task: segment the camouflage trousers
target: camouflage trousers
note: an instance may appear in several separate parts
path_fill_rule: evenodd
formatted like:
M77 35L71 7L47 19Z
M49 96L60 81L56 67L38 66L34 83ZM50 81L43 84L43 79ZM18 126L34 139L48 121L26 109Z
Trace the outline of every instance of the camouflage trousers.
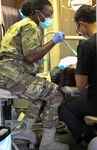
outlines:
M32 103L27 112L27 116L25 117L31 118L38 119L40 110L43 100L45 103L43 114L43 126L49 128L58 124L58 115L57 113L59 105L61 104L63 100L63 96L61 92L59 90L57 85L46 80L42 78L35 76L33 76L27 73L25 73L21 76L18 76L18 82L17 82L13 80L8 78L2 77L3 80L0 81L6 80L4 82L4 88L10 91L15 95L19 96L21 98L28 99L26 100L31 100ZM1 84L0 86L1 88Z

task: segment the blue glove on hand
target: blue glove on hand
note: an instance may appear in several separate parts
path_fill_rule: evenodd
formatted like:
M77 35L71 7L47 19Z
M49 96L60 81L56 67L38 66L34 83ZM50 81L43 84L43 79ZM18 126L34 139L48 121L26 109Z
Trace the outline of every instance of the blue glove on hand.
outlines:
M62 32L57 32L52 39L55 45L56 44L60 42L63 42L65 39L65 34Z

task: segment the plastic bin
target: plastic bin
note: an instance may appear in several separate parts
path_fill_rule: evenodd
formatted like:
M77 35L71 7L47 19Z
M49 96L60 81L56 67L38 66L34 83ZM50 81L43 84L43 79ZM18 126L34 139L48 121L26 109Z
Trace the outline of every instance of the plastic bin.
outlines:
M0 150L11 150L11 135L10 128L8 127L0 126Z

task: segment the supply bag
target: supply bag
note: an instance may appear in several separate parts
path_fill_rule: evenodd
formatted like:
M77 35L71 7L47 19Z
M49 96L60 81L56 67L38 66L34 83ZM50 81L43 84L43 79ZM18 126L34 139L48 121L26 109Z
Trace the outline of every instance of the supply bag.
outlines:
M8 127L0 126L0 150L11 150L11 137L10 128Z

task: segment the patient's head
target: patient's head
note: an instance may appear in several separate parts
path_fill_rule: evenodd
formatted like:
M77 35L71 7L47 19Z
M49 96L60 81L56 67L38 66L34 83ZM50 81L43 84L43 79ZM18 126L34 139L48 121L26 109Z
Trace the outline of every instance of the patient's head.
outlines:
M62 72L60 79L59 87L60 85L60 87L67 86L76 86L75 75L75 68L71 68L67 67L68 68L65 68Z

